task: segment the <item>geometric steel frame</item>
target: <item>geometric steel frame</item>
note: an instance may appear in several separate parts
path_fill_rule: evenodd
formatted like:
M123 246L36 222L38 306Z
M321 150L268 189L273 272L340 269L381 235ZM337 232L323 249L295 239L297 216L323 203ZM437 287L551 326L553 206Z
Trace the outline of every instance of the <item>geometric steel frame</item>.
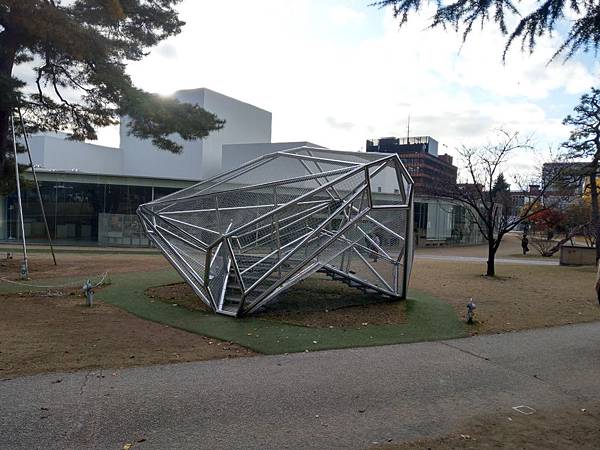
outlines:
M318 271L354 287L394 298L405 298L413 259L413 181L396 154L344 152L305 146L264 155L229 171L141 206L137 211L148 237L163 253L203 302L215 312L235 317L256 312L288 288Z

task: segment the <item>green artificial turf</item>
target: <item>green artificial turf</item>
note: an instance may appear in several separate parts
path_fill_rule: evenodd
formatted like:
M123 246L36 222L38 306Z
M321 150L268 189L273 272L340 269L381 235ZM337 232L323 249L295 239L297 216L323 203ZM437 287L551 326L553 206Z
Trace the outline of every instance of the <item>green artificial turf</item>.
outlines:
M390 325L370 325L358 328L313 328L262 319L258 315L238 319L190 309L149 298L145 293L147 288L181 282L181 278L175 271L168 271L115 274L110 276L110 284L96 292L96 298L119 307L139 317L198 334L236 343L263 354L275 354L403 343L458 338L468 335L466 326L459 320L451 306L427 295L414 291L410 291L410 299L406 300L407 323ZM19 292L29 290L24 287L0 283L0 293ZM46 284L59 285L63 279L46 280ZM41 285L45 282L41 280L31 284Z
M198 311L191 311L187 308L149 299L144 292L150 287L182 281L175 272L162 271L153 273L119 274L112 277L113 284L98 293L98 297L104 301L118 306L140 317L199 334L237 343L256 351L267 354L275 354L341 348L381 345L458 338L468 335L466 326L459 320L451 306L424 294L412 291L407 302L407 323L394 325L370 325L359 328L313 328L262 319L258 315L239 319Z

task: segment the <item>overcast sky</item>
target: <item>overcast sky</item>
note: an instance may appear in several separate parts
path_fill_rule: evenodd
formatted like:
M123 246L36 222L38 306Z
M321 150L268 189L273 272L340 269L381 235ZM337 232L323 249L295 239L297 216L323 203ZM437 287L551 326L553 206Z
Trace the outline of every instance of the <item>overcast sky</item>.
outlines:
M233 0L205 1L185 0L180 7L180 16L187 23L181 34L162 43L144 60L129 67L129 71L138 87L167 95L178 89L206 87L273 112L273 141L307 140L336 149L362 150L368 137L406 136L408 114L411 113L410 135L431 135L443 144L439 150L453 154L457 145L485 140L495 128L500 126L533 134L540 147L560 143L568 136L560 121L572 110L579 97L595 83L600 71L593 57L579 57L564 64L560 61L545 66L560 40L559 35L544 41L533 55L522 54L516 46L504 66L500 60L505 38L492 29L474 32L461 49L461 37L452 31L425 29L432 10L425 10L401 30L388 11L369 7L370 0ZM113 131L101 134L101 144L118 145L118 137ZM518 164L528 164L530 158L519 158Z

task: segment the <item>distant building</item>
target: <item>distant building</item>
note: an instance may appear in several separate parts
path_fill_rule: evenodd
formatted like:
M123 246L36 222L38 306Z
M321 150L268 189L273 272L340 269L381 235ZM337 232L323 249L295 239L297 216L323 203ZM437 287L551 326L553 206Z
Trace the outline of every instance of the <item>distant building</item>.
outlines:
M542 177L544 185L550 185L546 191L549 193L557 193L562 195L579 197L585 192L586 180L590 177L587 173L589 164L584 162L551 162L549 163L544 163L542 169Z
M447 154L438 155L438 141L428 136L404 138L388 137L366 141L366 152L397 153L415 182L415 193L425 195L432 185L447 184L455 184L457 177L457 167L453 165L453 157Z
M532 184L528 186L528 190L514 191L510 191L511 204L509 210L506 214L511 217L516 217L520 215L523 207L535 201L539 196L541 192L540 186L536 184Z
M465 205L432 194L433 187L456 184L457 176L457 167L453 165L452 156L446 154L438 155L438 142L430 136L405 138L388 137L366 141L366 152L394 153L398 154L414 181L415 195L414 212L415 234L418 246L433 246L453 244L472 244L481 242L481 235L472 220L472 215L467 210Z

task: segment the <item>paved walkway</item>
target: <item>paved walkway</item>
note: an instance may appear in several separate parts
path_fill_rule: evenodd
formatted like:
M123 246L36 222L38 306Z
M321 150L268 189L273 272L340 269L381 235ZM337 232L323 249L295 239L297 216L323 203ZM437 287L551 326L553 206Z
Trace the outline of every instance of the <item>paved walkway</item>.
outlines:
M445 261L468 262L480 262L484 263L488 261L486 257L465 256L439 255L415 253L415 259L424 259ZM559 265L559 260L550 258L546 259L529 259L505 258L499 257L495 259L495 263L504 264L533 265L550 266L555 266Z
M122 449L125 444L145 439L134 448L224 448L364 448L375 442L400 441L432 434L444 434L452 430L459 420L482 414L501 412L514 415L513 406L527 405L536 409L576 403L582 407L600 400L600 323L594 323L499 335L493 335L448 341L183 364L26 377L0 382L0 448L74 448Z

